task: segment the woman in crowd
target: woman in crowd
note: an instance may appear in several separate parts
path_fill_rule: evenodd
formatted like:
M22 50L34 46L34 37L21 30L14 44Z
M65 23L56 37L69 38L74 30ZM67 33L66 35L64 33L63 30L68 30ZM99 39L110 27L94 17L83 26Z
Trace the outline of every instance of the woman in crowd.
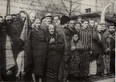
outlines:
M106 61L110 58L107 58L107 54L110 57L109 55L112 54L111 57L111 61L114 63L114 59L112 59L114 56L114 49L115 51L114 45L115 41L114 36L114 30L115 32L114 26L111 25L109 28L106 28L106 24L102 24L98 25L94 20L84 20L79 16L76 23L75 24L75 20L71 20L68 16L63 15L60 20L60 16L55 16L52 19L52 15L48 13L48 14L44 16L41 20L37 18L36 18L34 13L30 14L30 21L28 15L25 11L20 11L14 21L12 21L12 17L9 15L5 17L5 20L3 24L3 22L1 17L0 16L0 21L2 24L0 23L0 33L1 31L0 40L0 66L1 64L0 71L0 80L7 81L12 81L16 80L16 76L21 78L25 78L21 80L29 81L46 82L67 82L67 80L72 81L76 80L79 81L87 81L92 82L88 79L91 74L90 73L90 65L93 61L97 61L97 73L98 75L102 75L104 69L104 74L108 74L111 72L109 71L114 72L115 71L111 71L108 65L110 65L110 62ZM111 69L115 70L114 69L114 64L112 64L111 62ZM24 75L24 77L21 77L22 72ZM102 67L105 66L105 68ZM103 61L104 58L104 63Z
M59 69L62 58L64 51L64 39L56 32L55 28L51 23L48 27L49 33L48 31L47 37L48 49L47 47L48 51L47 54L48 52L47 59L47 65L46 78L46 82L59 82L58 79Z
M45 65L46 51L46 46L45 33L43 29L41 28L40 23L41 25L40 19L35 19L34 24L34 28L32 28L30 35L28 38L29 38L27 42L29 43L26 43L30 45L27 45L27 48L26 55L27 53L26 58L27 56L26 60L27 59L26 61L28 65L26 65L25 70L26 72L26 68L29 69L30 67L30 72L34 73L34 77L35 81L38 81L43 80L41 81L45 80L44 76L46 75L44 75L45 69Z

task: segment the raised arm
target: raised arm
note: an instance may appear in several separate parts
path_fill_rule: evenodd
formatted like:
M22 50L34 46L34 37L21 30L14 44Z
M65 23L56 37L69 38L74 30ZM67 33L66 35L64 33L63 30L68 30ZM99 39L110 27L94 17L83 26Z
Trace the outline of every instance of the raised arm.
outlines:
M114 1L115 0L110 0L109 4L107 5L106 5L101 14L101 23L105 23L105 17L107 9L111 6Z

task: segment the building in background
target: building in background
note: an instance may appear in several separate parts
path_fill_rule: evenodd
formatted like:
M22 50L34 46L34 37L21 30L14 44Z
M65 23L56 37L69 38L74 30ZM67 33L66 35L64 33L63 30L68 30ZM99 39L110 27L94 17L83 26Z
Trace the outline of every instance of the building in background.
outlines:
M26 10L28 13L32 11L38 12L38 16L40 16L44 15L44 14L49 12L53 14L60 14L60 15L64 14L72 16L74 15L85 14L92 13L101 12L105 6L109 3L110 0L10 0L10 14L16 14L21 10ZM6 15L6 8L7 0L0 0L0 14L4 16ZM116 13L116 0L114 0L114 2L113 6L109 8L108 12L109 14L113 14Z
M111 1L109 0L88 0L90 1L86 0L82 0L81 5L81 10L80 8L81 12L81 13L86 14L84 13L89 13L102 12L102 11L106 5ZM116 0L114 0L114 2L112 6L108 9L108 11L110 14L115 12L116 14Z

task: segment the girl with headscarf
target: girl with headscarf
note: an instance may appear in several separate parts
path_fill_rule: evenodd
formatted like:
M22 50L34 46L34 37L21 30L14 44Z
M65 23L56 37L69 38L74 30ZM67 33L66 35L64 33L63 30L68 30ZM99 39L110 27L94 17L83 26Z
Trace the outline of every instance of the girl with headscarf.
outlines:
M48 27L47 42L48 46L47 50L48 49L47 59L47 63L46 76L46 81L49 82L59 82L58 78L59 70L60 65L64 51L64 39L60 36L62 35L59 35L55 30L55 28L51 23Z

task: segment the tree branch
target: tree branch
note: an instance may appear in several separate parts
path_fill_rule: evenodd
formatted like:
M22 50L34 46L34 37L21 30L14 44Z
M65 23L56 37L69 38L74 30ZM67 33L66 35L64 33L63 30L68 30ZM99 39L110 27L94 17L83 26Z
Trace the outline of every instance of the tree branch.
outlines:
M61 0L61 2L64 7L68 13L70 13L67 8L64 2L62 1L64 0Z
M79 6L75 6L77 7L73 9L72 12L73 12L81 5L77 5Z
M60 13L62 14L62 12L60 12L60 11L53 2L53 0L51 0L51 1L54 6L59 12Z

